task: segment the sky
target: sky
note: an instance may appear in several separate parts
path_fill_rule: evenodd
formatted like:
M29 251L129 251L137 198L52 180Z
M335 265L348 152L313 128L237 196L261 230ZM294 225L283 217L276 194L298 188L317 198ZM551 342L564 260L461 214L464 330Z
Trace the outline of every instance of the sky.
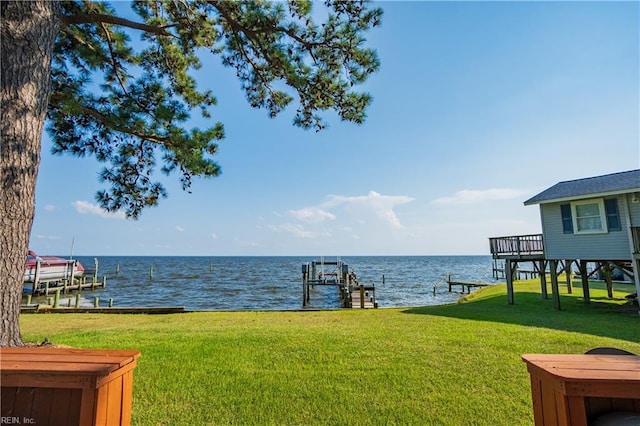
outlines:
M525 200L558 182L640 168L640 8L638 2L503 2L376 2L384 11L382 26L367 33L367 45L377 50L382 66L362 87L375 98L362 125L340 122L334 113L325 114L329 127L318 133L292 126L295 104L273 120L266 111L250 108L232 69L222 67L218 58L203 54L203 68L197 72L198 88L211 88L219 101L211 116L224 124L226 137L219 144L220 177L194 180L190 193L183 192L177 175L161 178L170 195L156 207L145 210L137 221L102 211L95 200L95 193L103 188L97 178L101 165L90 158L50 155L51 141L45 133L36 193L36 212L29 247L41 255L265 256L432 255L488 255L490 237L541 233L538 206L523 206ZM194 124L207 127L202 119Z

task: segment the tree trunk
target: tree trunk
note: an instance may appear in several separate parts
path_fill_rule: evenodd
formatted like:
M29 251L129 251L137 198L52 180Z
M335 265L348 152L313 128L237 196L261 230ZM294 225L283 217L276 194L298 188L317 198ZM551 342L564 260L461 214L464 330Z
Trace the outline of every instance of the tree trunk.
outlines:
M26 256L35 208L35 188L40 159L41 138L51 87L51 64L54 41L59 29L58 3L50 1L19 1L11 2L1 1L0 6L1 10L0 29L0 115L0 160L0 346L23 346L19 325L19 316Z

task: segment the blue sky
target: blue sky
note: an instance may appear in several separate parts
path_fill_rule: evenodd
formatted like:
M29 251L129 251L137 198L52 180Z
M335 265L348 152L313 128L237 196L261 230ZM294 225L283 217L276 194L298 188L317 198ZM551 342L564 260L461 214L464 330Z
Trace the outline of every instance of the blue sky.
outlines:
M378 50L382 65L364 87L375 97L364 125L341 123L333 113L326 116L330 126L319 134L292 126L293 108L270 120L266 111L250 109L232 70L221 67L217 58L204 55L197 83L203 88L211 88L219 101L211 116L225 125L226 139L220 142L218 160L223 172L219 178L194 180L191 195L182 191L177 176L162 179L170 195L135 221L99 210L94 195L102 187L96 178L101 165L91 159L50 155L50 139L45 135L36 195L36 214L29 247L41 254L69 254L80 255L421 255L488 254L488 237L540 233L538 207L522 205L527 198L560 181L635 169L640 166L640 45L639 2L378 2L384 11L383 25L368 34L368 44Z

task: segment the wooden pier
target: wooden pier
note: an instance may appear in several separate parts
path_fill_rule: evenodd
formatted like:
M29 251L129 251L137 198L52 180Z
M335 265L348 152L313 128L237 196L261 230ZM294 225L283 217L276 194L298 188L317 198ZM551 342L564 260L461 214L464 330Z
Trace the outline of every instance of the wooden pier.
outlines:
M377 308L377 302L375 302L375 298L373 295L375 291L375 286L370 286L368 287L361 285L353 288L350 294L350 307L354 309L358 309Z
M302 264L303 307L306 307L310 301L310 289L317 285L327 285L337 287L340 298L342 308L377 308L378 305L375 299L375 286L365 286L359 283L354 272L350 272L348 265L342 262L339 258L334 261L327 261L321 258L321 260ZM324 269L328 266L328 270Z
M31 296L45 295L46 296L60 291L64 294L74 291L90 290L94 290L98 288L106 288L106 277L103 277L102 281L98 281L95 276L91 276L89 280L85 277L58 280L42 281L37 281L32 284L31 291L29 292Z
M467 293L471 293L471 288L485 287L491 285L487 283L478 282L456 281L452 280L450 274L447 274L447 279L448 289L451 293L454 286L461 286L461 293L465 293L465 288L466 286Z

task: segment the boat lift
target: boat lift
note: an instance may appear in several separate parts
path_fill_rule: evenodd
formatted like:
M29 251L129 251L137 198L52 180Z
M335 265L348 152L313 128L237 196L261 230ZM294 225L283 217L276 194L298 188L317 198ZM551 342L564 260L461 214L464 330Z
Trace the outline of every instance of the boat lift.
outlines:
M307 306L310 300L310 286L321 285L332 285L338 288L341 300L342 307L349 308L377 308L378 306L375 300L375 286L365 286L358 283L356 276L354 272L350 272L348 264L342 262L339 257L334 261L326 261L322 256L320 261L313 261L302 264L303 303L303 307ZM334 266L333 270L326 271L324 266Z

